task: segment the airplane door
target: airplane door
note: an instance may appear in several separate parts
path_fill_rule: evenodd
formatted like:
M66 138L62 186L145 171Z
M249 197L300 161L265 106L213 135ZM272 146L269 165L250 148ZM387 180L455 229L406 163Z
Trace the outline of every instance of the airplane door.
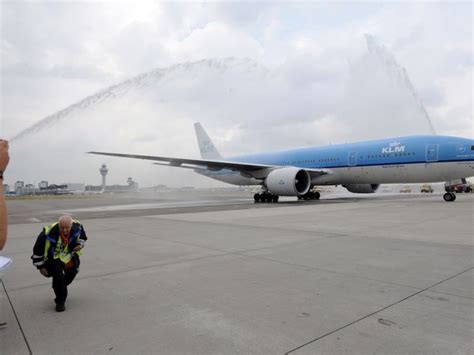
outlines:
M427 144L426 147L426 162L434 162L438 161L438 149L439 145L437 144Z
M357 152L350 152L348 156L348 165L349 167L358 165L357 164Z

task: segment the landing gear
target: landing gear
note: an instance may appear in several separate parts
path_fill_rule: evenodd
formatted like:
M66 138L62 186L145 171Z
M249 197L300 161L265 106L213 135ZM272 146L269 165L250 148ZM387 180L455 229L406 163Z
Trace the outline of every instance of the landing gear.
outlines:
M302 196L298 196L298 200L304 199L305 200L319 200L320 196L320 193L318 192L309 191L309 192Z
M278 202L279 196L273 194L269 192L266 191L261 193L256 193L254 196L254 202L256 203L263 202L261 203L271 202L275 203Z
M451 192L448 192L444 194L443 197L446 202L451 202L455 201L456 197L455 193Z

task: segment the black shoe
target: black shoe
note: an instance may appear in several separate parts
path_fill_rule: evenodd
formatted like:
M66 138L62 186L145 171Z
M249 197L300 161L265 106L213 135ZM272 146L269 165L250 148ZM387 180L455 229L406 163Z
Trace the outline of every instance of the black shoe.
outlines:
M57 312L61 312L65 311L65 305L63 304L56 304L56 310Z

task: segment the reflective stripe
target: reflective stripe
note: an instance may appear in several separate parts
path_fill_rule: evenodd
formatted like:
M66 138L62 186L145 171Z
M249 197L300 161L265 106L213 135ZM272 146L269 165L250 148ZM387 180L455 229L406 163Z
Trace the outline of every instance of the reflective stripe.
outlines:
M39 266L44 264L46 262L43 261L39 261L41 262L35 262L37 263L33 262L34 267L35 266Z
M51 236L49 234L54 227L59 223L57 222L54 223L43 228L46 238L44 254L44 261L48 260L48 252L53 258L54 256L54 250L52 250L51 245L54 245L57 241Z
M33 255L33 258L42 258L45 256L41 255Z
M63 243L61 238L59 238L54 251L54 254L53 258L56 259L60 259L63 263L67 263L72 260L72 256L67 245L63 248Z
M44 231L45 235L49 235L49 232L59 223L57 222L54 223L50 225L48 225L44 227Z

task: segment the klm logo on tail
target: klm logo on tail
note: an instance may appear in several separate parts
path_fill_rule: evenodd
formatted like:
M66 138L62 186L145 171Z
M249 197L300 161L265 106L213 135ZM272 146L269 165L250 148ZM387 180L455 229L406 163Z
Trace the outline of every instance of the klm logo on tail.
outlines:
M213 142L207 141L202 141L200 147L200 152L203 153L209 153L214 151L214 147L212 143Z

